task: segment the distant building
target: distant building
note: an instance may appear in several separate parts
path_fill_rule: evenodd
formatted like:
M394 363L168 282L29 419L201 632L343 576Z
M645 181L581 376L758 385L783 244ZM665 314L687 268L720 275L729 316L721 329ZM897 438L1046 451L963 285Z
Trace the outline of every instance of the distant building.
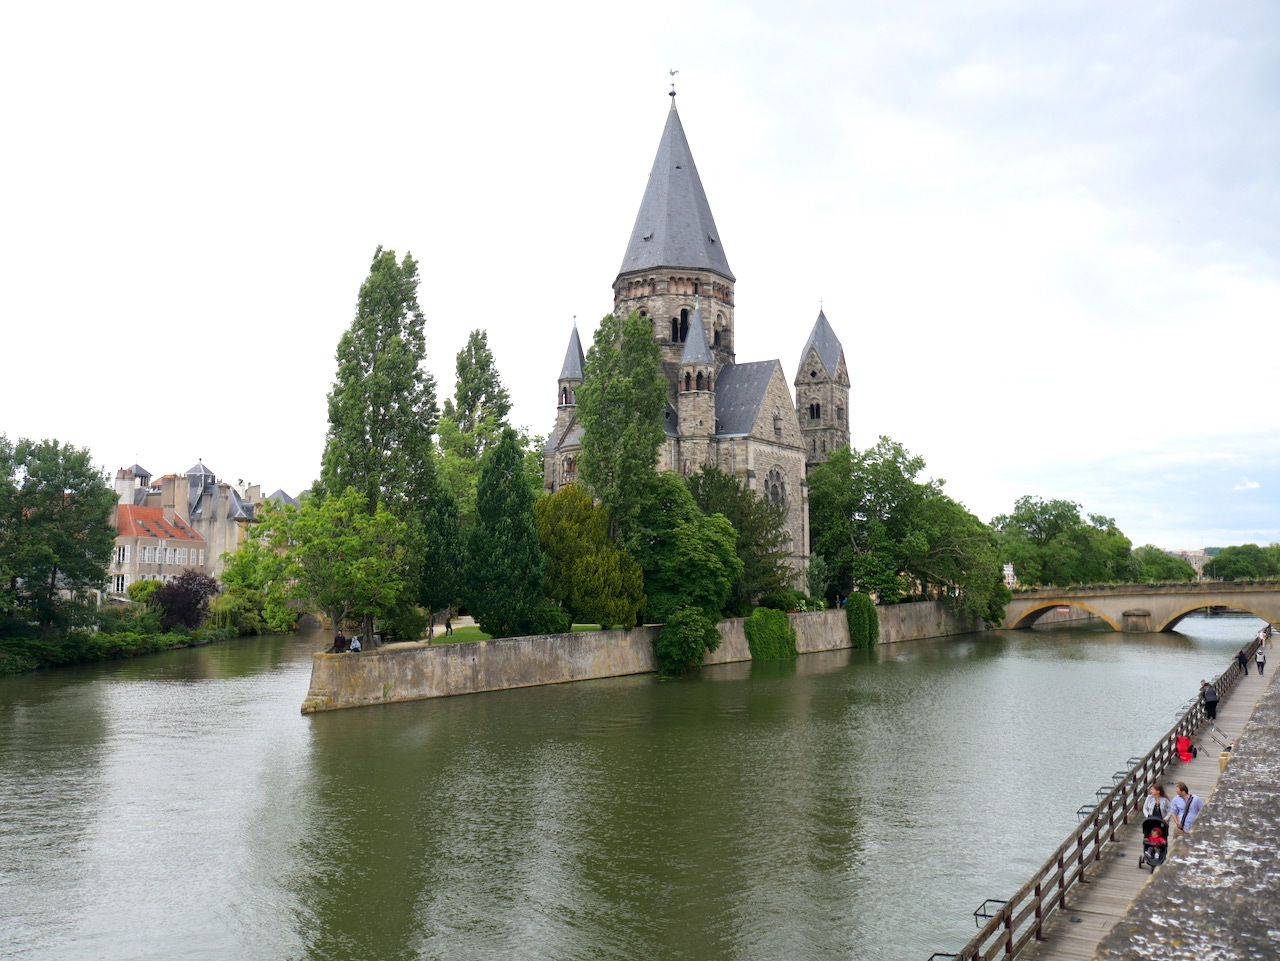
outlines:
M217 578L225 567L221 555L236 551L264 500L259 485L231 484L221 480L200 461L184 474L169 474L154 480L151 474L138 464L117 471L114 484L118 499L113 518L117 531L115 552L108 570L107 585L110 594L123 594L133 581L150 579L167 581L190 568ZM280 490L264 499L296 504L296 500Z
M1204 564L1208 562L1213 555L1206 550L1166 550L1165 553L1184 560L1192 566L1198 576L1202 576Z

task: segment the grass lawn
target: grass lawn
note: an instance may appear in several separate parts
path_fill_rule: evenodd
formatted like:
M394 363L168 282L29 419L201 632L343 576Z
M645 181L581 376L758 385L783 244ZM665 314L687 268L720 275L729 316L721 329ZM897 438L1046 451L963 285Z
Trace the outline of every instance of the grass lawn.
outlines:
M482 632L478 626L456 627L452 635L444 636L438 630L432 642L434 644L443 644L492 639L491 635ZM576 624L571 627L573 632L595 631L601 629L600 625L584 625Z

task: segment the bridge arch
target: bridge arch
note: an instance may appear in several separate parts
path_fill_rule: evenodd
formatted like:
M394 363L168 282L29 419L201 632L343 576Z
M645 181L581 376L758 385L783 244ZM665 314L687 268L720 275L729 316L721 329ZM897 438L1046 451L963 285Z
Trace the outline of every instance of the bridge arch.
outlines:
M1045 613L1063 606L1081 610L1100 618L1116 631L1122 631L1122 627L1112 616L1103 610L1091 604L1075 599L1057 599L1030 607L1020 615L1016 622L1010 625L1014 629L1024 629L1032 627Z
M1153 629L1158 632L1174 631L1179 623L1192 613L1217 605L1198 604L1194 606L1190 606L1166 618L1163 623L1153 625ZM1256 617L1270 624L1270 619L1267 613L1248 603L1241 603L1238 598L1233 600L1230 606L1232 611L1242 611Z

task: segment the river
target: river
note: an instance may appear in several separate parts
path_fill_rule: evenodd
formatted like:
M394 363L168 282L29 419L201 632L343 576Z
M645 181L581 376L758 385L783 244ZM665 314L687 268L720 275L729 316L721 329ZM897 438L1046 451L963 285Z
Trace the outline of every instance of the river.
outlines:
M982 900L1012 894L1078 823L1076 810L1174 723L1176 710L1258 630L1256 619L1187 618L1178 634L1124 635L1090 627L990 633L802 657L798 662L722 665L676 680L639 676L304 716L299 711L321 635L257 639L0 681L0 956L15 958L141 961L145 959L471 959L924 960L935 951L954 951L975 932L971 914Z

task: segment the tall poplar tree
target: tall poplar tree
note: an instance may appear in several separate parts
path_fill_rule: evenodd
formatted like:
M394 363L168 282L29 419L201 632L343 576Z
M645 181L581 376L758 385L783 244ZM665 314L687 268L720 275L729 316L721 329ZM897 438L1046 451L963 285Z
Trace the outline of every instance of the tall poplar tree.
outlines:
M664 437L663 418L668 383L661 369L661 349L653 338L650 320L633 313L623 321L609 315L602 319L584 363L584 381L577 392L578 414L583 426L582 449L578 460L579 477L593 495L603 503L620 530L631 524L652 492L653 474Z
M476 519L467 536L467 555L463 588L468 606L483 631L495 637L516 636L536 633L539 623L539 610L543 602L545 560L540 547L532 494L525 477L522 455L515 430L507 429L499 442L484 459L478 486Z
M485 331L472 330L465 348L456 355L456 381L454 398L445 400L441 428L441 441L446 450L471 459L480 458L500 440L511 406L510 396L500 379ZM446 439L445 420L451 428Z
M438 432L441 451L440 480L453 494L461 517L469 522L475 512L476 489L482 457L497 444L508 425L507 418L511 408L510 396L500 379L486 333L481 330L472 330L466 345L456 356L456 384L453 398L446 398ZM537 485L541 487L541 472L539 468Z
M329 423L320 479L324 490L341 494L349 485L364 494L370 514L382 503L397 514L407 514L404 507L423 501L434 485L434 451L432 437L438 417L434 377L426 370L425 321L417 300L418 266L409 253L398 263L394 252L377 247L368 276L360 288L355 319L338 343L336 378L328 398Z
M322 492L338 495L351 486L364 496L367 511L373 516L382 505L407 524L408 564L410 574L404 586L409 593L406 603L416 603L425 541L420 517L436 483L433 435L438 417L434 378L426 369L425 320L417 301L418 265L408 253L397 263L395 252L377 247L368 276L360 288L355 318L338 343L336 379L328 398L329 421L319 486ZM373 616L367 611L364 623L365 640L372 640Z

